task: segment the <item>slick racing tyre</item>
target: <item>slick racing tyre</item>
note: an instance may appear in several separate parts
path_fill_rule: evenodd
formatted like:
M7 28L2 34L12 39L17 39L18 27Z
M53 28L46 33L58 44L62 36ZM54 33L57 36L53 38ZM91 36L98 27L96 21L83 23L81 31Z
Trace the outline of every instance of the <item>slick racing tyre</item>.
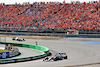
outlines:
M57 61L58 60L57 56L55 59L54 57L54 61Z
M64 59L67 59L67 56L65 56Z
M11 39L14 40L16 39Z
M54 60L55 61L57 61L56 57Z

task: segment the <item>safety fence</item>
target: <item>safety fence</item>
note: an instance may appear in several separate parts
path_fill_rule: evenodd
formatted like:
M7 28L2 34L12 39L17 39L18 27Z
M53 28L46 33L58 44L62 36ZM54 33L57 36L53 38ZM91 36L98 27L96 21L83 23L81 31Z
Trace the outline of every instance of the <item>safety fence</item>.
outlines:
M34 60L46 57L48 54L49 56L49 49L45 47L31 44L23 44L17 43L13 43L9 42L11 43L7 42L0 42L2 44L7 44L5 45L10 44L12 44L10 45L21 47L30 48L38 50L45 52L39 55L26 57L13 59L11 58L6 59L2 59L0 60L0 64L12 63L21 62Z
M100 34L72 34L60 33L27 33L19 32L21 33L17 32L0 32L1 35L21 35L34 36L48 36L61 37L82 37L95 38L100 38Z

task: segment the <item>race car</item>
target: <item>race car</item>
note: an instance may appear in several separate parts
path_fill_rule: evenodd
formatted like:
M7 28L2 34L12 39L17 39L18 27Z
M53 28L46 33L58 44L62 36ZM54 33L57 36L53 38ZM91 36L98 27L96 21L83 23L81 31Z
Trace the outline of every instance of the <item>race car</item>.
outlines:
M13 37L12 40L20 41L24 41L26 40L18 37Z
M51 60L55 61L65 59L67 59L67 57L66 53L58 53L54 56L50 57L51 58L46 57L43 61L53 61Z

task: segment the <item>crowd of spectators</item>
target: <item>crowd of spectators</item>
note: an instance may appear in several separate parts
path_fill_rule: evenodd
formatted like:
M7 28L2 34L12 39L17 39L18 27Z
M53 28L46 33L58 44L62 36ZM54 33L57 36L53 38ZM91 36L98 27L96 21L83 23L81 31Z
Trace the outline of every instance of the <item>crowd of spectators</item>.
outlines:
M91 30L95 29L93 30L100 30L100 2L95 1L93 2L87 3L83 2L85 3L78 3L74 2L68 3L50 2L44 3L46 2L36 2L32 4L3 4L5 3L0 4L0 28L8 29L23 30L27 30L31 29L32 30L49 29L55 29L59 30L64 29L74 29L78 30L80 29Z

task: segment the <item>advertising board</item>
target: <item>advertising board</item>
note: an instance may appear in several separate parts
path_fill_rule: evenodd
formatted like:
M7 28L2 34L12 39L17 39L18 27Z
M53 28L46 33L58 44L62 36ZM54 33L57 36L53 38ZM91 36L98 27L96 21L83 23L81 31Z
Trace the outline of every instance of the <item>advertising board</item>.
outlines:
M4 59L9 57L9 52L4 52L0 53L0 59Z

